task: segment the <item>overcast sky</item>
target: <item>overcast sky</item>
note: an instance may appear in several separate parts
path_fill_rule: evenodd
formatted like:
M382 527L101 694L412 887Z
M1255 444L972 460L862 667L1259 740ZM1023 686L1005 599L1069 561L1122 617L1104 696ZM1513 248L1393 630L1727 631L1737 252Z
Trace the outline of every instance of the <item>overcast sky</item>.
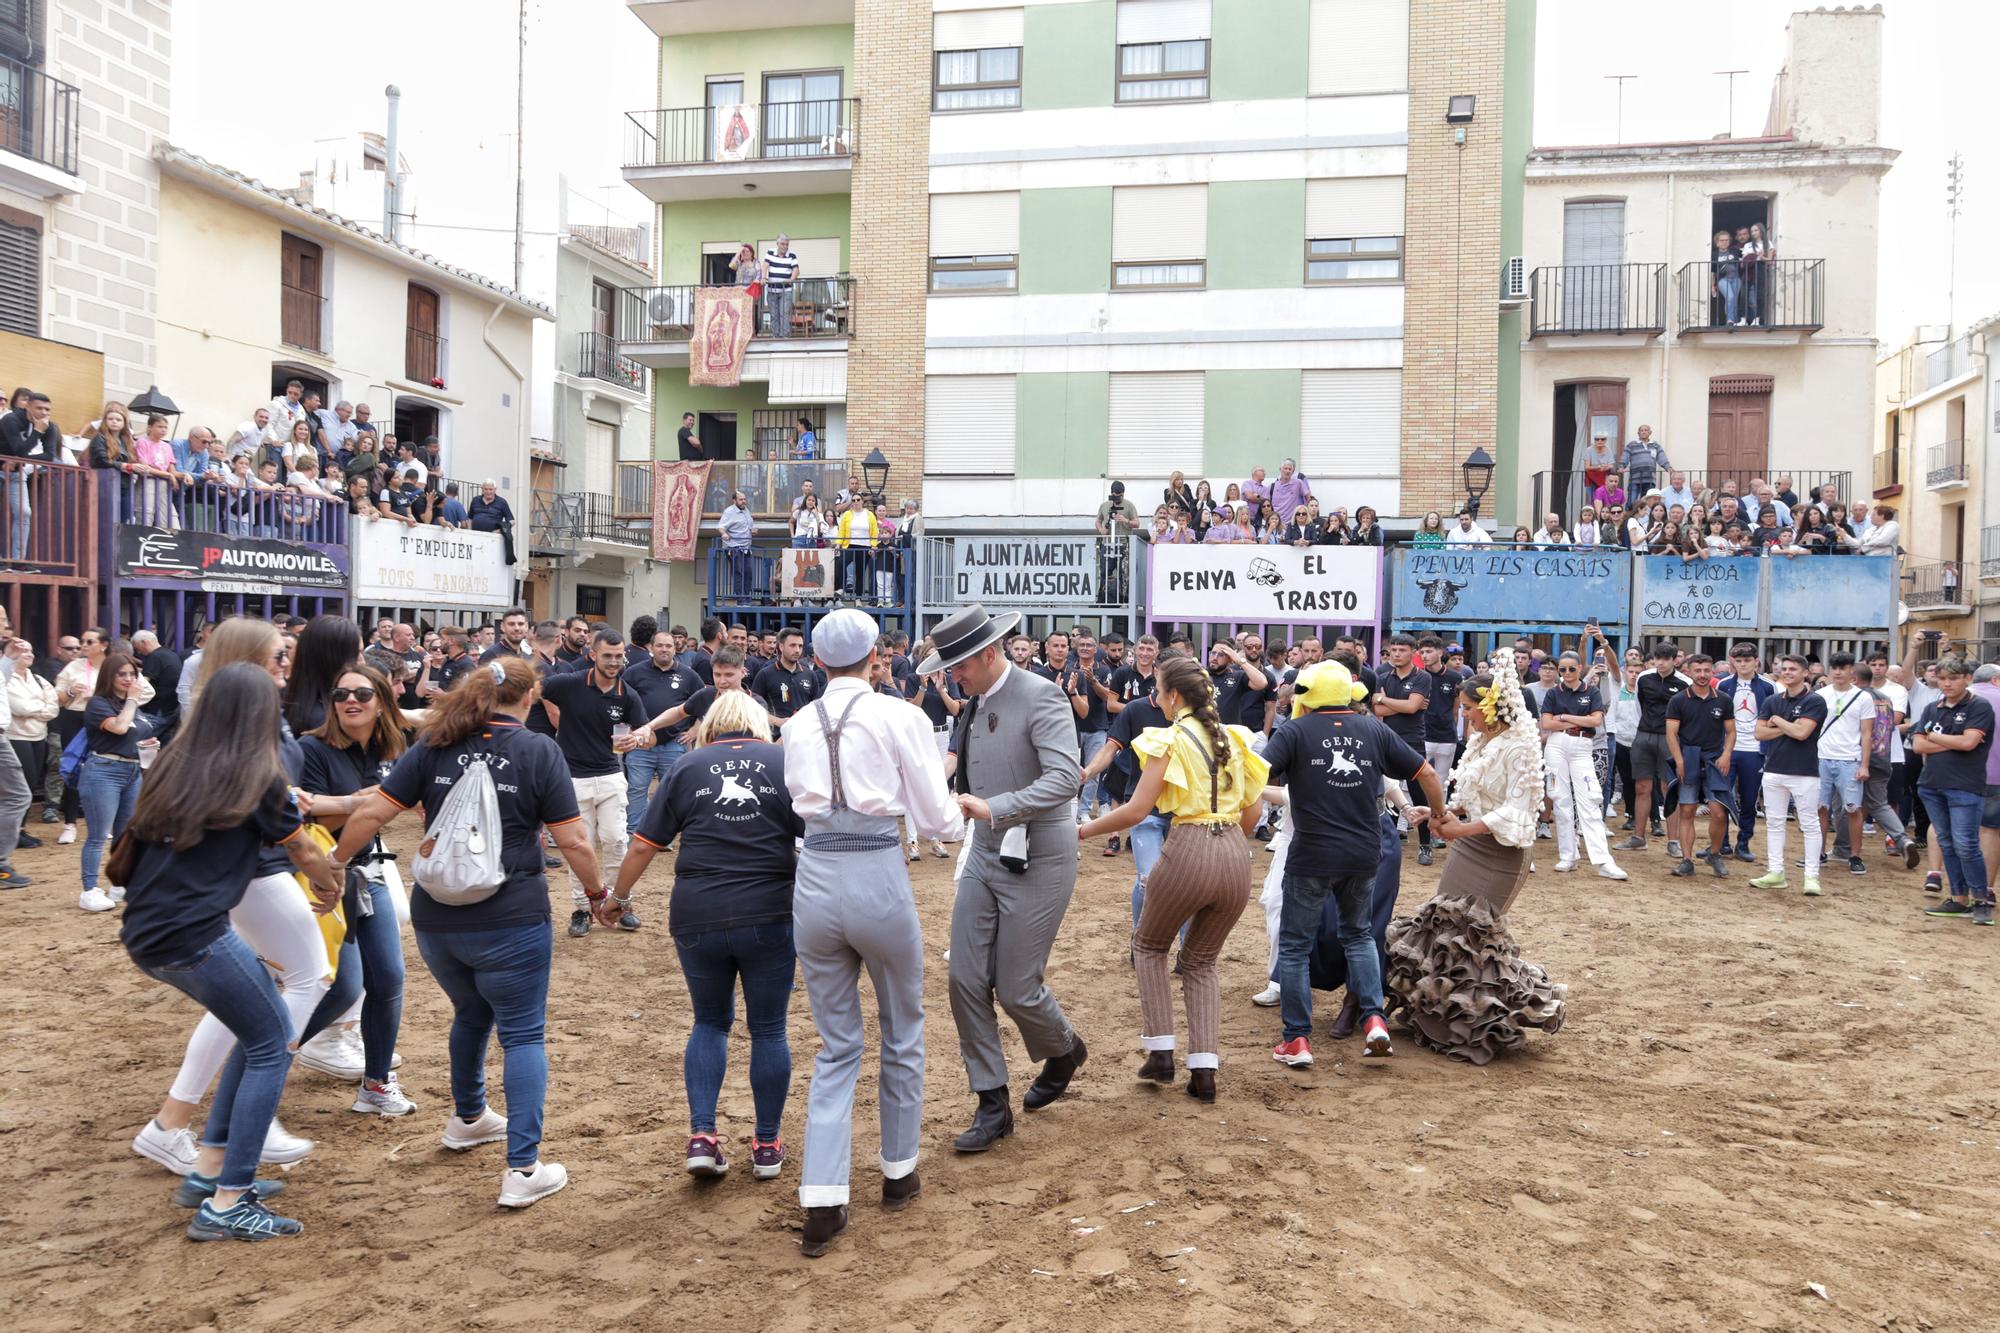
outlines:
M200 0L175 6L174 137L182 146L275 184L290 184L313 162L315 141L383 127L385 83L400 85L402 152L416 174L417 244L505 281L512 273L515 6L507 0L349 0L338 9L294 0ZM2000 204L2000 157L1980 132L1993 50L2000 49L2000 4L1985 0L1895 0L1885 23L1884 142L1902 153L1884 184L1882 228L1886 246L1877 331L1894 345L1917 323L1944 323L1948 281L1945 161L1954 150L1965 154L1968 185L1959 229L1957 325L2000 310L2000 248L1972 243ZM1542 144L1610 142L1618 135L1614 73L1640 76L1624 86L1623 136L1628 142L1761 133L1789 13L1804 6L1779 0L1734 0L1719 9L1673 0L1539 0L1535 139ZM592 203L636 222L650 218L649 204L619 180L624 113L653 102L655 40L621 0L528 0L527 161L530 230L553 231L558 218L557 175L569 178L571 220ZM293 29L297 18L311 38L274 66L272 41ZM1727 125L1725 68L1738 68L1733 125ZM356 218L376 226L380 207ZM271 70L286 72L272 93Z

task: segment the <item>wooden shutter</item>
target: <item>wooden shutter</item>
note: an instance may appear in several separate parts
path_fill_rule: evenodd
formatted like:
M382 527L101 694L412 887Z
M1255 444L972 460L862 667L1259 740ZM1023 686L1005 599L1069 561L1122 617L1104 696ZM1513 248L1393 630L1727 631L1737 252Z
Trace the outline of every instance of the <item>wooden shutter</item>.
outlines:
M1400 464L1401 370L1389 369L1307 370L1302 375L1302 439L1298 455L1301 470L1318 488L1334 477L1373 478L1397 476Z
M930 202L930 255L937 257L957 257L981 255L1018 255L1020 200L1019 192L983 193L934 195Z
M1408 0L1311 0L1309 46L1309 91L1313 96L1407 91L1408 87Z
M1306 234L1309 240L1404 235L1405 178L1400 176L1323 178L1307 180L1306 202Z
M1206 259L1206 184L1114 188L1113 257L1116 262L1132 262Z
M1117 0L1117 42L1121 45L1210 38L1210 0Z
M925 411L925 473L1011 476L1015 469L1016 381L1013 375L991 376L935 376L926 378Z
M1198 477L1203 467L1205 424L1205 383L1202 371L1164 373L1112 373L1109 384L1109 471L1114 479L1163 477L1177 469Z
M995 48L1020 47L1024 45L1024 16L1021 8L939 13L934 17L934 51L956 51Z
M0 329L34 337L41 336L39 312L41 287L40 256L40 231L0 220ZM81 419L81 411L71 406L70 411Z

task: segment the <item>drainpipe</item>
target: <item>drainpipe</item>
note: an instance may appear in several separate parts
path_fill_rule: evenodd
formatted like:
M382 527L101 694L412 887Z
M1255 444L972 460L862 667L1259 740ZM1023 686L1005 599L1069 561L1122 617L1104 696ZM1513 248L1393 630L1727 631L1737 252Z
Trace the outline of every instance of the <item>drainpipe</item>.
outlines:
M517 382L517 411L520 423L517 433L518 464L521 470L519 474L527 483L530 474L528 434L531 425L524 373L493 339L492 330L505 309L504 303L496 302L481 329L482 342ZM525 486L525 492L531 492L532 486ZM532 504L532 494L528 493L528 501Z
M385 88L387 103L385 145L384 195L382 235L393 244L397 242L400 210L399 185L400 181L398 148L399 136L398 129L400 89L392 83Z
M1671 383L1670 362L1679 339L1679 328L1669 328L1670 337L1663 337L1658 389L1660 422L1655 435L1656 440L1671 441L1677 438L1672 434L1670 397ZM1674 270L1672 247L1676 177L1671 171L1667 177L1667 201L1665 215L1667 254L1667 272L1663 275L1662 294L1664 301L1672 289L1671 280ZM1662 312L1672 325L1677 323L1677 310ZM1693 465L1684 457L1681 468L1692 470ZM1705 451L1701 461L1702 471L1706 475Z

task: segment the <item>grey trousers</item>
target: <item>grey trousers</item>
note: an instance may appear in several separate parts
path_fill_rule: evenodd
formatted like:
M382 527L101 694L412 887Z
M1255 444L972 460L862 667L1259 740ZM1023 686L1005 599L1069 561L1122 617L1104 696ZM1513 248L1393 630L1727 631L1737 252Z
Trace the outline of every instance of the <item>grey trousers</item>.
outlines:
M1076 866L1073 831L1067 847L1057 838L1057 851L1037 853L1031 828L1029 870L1017 876L1001 866L990 829L981 829L958 881L951 929L950 1002L971 1089L976 1093L1006 1086L1008 1073L997 1022L996 1000L1020 1029L1030 1059L1038 1062L1070 1052L1075 1033L1043 978L1047 959L1075 888Z
M1900 840L1905 835L1905 828L1887 796L1891 775L1886 766L1871 766L1870 776L1863 786L1863 806L1866 817L1873 820L1882 835ZM1833 855L1838 859L1848 859L1852 854L1848 838L1847 812L1836 791L1833 807L1828 810L1834 827Z
M895 820L842 812L807 822L807 848L799 858L794 895L794 941L801 973L820 1042L810 1082L800 1194L802 1207L844 1206L849 1200L854 1095L863 1053L864 1029L858 986L860 970L866 966L877 999L881 1044L878 1090L882 1174L892 1180L915 1171L921 1127L925 1057L921 934ZM831 833L887 837L886 848L868 851L816 851L814 837Z
M31 790L12 745L0 744L0 871L11 871L11 857L18 841L24 816L31 802Z

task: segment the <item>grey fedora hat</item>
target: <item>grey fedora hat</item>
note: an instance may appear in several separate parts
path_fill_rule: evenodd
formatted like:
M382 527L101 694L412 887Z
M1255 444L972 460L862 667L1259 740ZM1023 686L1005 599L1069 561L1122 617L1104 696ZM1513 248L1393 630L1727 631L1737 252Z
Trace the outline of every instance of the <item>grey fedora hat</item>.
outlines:
M918 665L920 674L929 674L944 670L1002 639L1020 623L1020 613L1008 612L989 617L981 604L974 603L941 622L931 633L933 652Z

